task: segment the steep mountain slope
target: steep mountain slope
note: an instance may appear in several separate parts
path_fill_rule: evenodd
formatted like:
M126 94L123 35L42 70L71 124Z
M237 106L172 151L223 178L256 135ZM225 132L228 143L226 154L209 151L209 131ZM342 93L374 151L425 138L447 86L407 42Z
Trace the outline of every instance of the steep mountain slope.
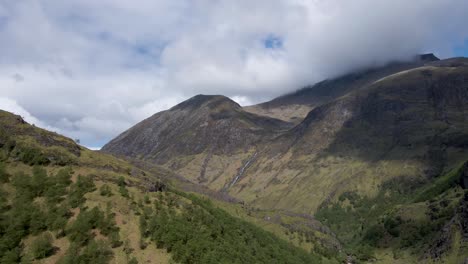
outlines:
M231 191L235 196L249 198L261 204L281 208L296 208L300 211L314 212L321 203L345 190L357 189L365 193L374 193L384 181L401 176L410 176L417 179L426 180L440 174L445 168L450 168L467 157L468 120L468 59L456 59L441 62L392 75L311 111L301 124L272 141L257 158L243 178ZM300 199L310 201L306 203L300 203Z
M232 167L230 163L240 163L246 154L255 151L256 145L271 138L286 129L291 127L291 124L275 119L259 116L246 112L235 102L224 96L212 96L198 95L168 110L157 114L139 123L104 146L101 151L134 158L138 158L164 165L195 182L215 184L219 189L227 184L226 177L219 177L226 172L234 174L237 167ZM219 168L208 167L209 163L216 163ZM229 157L229 161L223 161L224 157Z
M293 93L278 97L270 101L256 105L244 107L244 110L260 115L268 116L297 124L303 120L310 110L316 107L332 101L354 90L368 86L380 79L398 72L423 66L428 63L440 60L432 54L423 54L415 57L412 61L391 63L380 67L376 67L354 72L340 77L320 82L314 85L303 88Z
M319 231L325 227L313 220L314 226L295 229L293 237L283 236L293 228L282 226L283 221L278 218L276 222L269 222L251 213L242 220L232 216L219 207L230 208L235 207L236 215L242 215L246 209L237 205L220 202L216 205L198 195L181 192L166 182L168 172L153 166L137 166L108 155L88 150L78 145L70 139L27 124L21 117L0 110L0 263L174 263L216 263L225 262L270 263L277 261L284 263L338 263L334 256L338 255L340 245L329 230ZM263 229L268 230L303 248L297 248ZM292 215L291 219L299 223L311 223L300 217ZM300 244L295 242L300 235L307 234L307 241ZM327 252L327 257L321 257L322 252Z

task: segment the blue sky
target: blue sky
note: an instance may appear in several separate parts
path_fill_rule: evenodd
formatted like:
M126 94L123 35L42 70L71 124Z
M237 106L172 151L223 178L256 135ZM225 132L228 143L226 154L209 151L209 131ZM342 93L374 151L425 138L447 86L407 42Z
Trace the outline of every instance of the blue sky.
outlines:
M364 0L347 1L269 0L243 1L217 0L132 0L46 0L0 1L0 108L21 114L30 122L73 138L79 138L84 146L99 147L134 124L155 113L166 109L196 94L223 94L244 105L261 102L324 79L329 78L366 66L407 59L418 53L433 52L441 58L467 54L468 25L468 0L402 0L386 1Z
M468 57L468 39L466 39L462 45L456 45L456 47L454 49L454 56L467 57Z

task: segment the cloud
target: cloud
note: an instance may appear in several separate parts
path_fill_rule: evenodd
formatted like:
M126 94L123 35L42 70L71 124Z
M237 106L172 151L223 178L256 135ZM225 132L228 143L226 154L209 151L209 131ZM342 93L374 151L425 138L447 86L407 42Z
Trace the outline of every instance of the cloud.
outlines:
M209 0L141 0L137 1L115 0L25 0L25 1L0 1L0 91L2 96L18 109L35 114L37 123L47 127L51 127L90 146L99 146L140 120L196 94L224 94L245 105L269 99L322 79L336 76L357 68L381 64L397 59L404 60L417 53L433 52L442 57L451 57L454 48L462 45L468 37L467 0L403 0L385 1L363 0L348 1L298 0L217 1Z
M31 114L17 103L17 102L8 98L2 97L0 97L0 109L13 113L20 116L27 122L33 125L45 128L52 131L56 131L56 133L59 129L49 126L45 123L41 121Z

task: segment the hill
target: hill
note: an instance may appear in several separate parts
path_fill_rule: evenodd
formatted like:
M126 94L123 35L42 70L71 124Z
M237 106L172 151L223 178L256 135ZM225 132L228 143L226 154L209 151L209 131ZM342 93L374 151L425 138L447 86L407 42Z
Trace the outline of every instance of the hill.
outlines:
M318 262L337 263L338 250L332 247L328 248L324 243L332 240L331 232L325 233L313 228L300 228L295 231L308 230L308 241L301 244L301 248L293 246L296 238L283 235L291 229L281 225L282 221L268 223L260 218L260 210L253 213L242 206L215 200L216 204L203 195L184 192L175 187L183 184L167 180L169 172L154 166L139 166L103 153L91 151L60 135L29 125L20 117L0 110L0 263L209 263L273 263L313 263ZM289 221L304 222L299 216L291 215ZM286 239L278 238L274 233L281 235ZM227 208L232 214L221 208Z

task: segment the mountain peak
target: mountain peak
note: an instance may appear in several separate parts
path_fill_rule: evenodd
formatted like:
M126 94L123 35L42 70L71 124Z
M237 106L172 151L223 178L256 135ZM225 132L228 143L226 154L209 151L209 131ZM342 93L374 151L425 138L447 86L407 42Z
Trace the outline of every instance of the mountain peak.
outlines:
M172 108L170 110L193 110L198 109L205 106L211 109L215 109L221 106L227 106L235 108L240 108L240 105L235 102L229 98L225 96L221 95L206 95L200 94L195 96L194 96L187 100L180 103Z
M421 54L417 56L417 60L424 62L430 62L437 61L441 60L432 53L427 53L425 54Z

